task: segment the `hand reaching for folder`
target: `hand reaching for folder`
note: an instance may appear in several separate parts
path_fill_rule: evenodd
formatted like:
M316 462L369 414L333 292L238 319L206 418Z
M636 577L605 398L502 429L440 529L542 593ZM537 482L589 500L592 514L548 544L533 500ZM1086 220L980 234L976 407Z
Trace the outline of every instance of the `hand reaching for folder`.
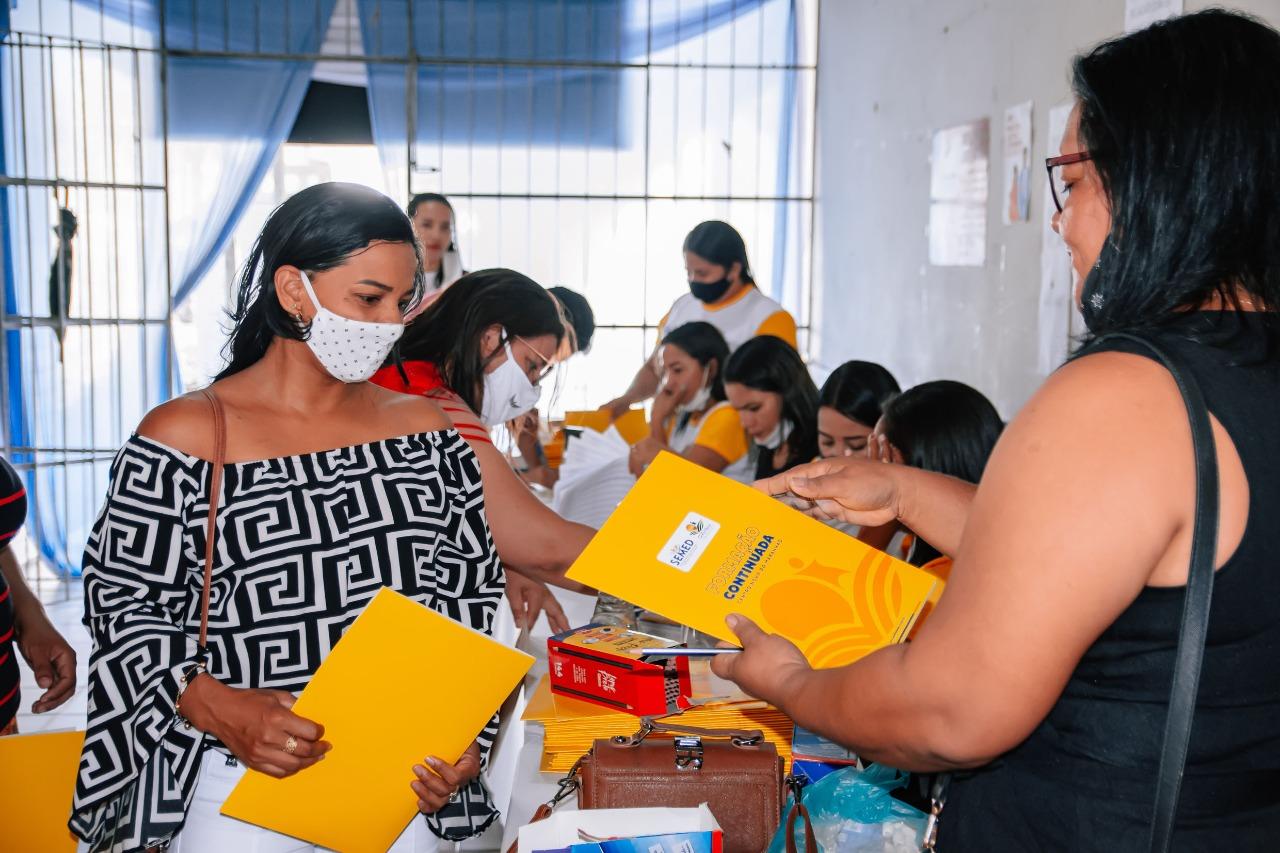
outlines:
M778 475L755 483L755 488L772 496L793 495L810 500L813 506L806 513L821 518L825 517L867 527L876 527L899 519L901 497L899 476L903 466L894 466L852 457L833 457L798 466Z
M552 634L568 630L570 626L564 610L546 585L509 569L506 574L506 594L517 630L532 630L540 615L545 611Z

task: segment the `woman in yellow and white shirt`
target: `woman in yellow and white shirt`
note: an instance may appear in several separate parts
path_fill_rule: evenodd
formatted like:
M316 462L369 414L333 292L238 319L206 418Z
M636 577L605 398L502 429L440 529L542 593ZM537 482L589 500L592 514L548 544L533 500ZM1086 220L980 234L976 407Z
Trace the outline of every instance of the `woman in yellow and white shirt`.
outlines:
M670 450L704 467L743 482L751 482L754 474L749 441L737 413L725 400L722 369L729 356L729 347L720 332L708 322L691 322L674 329L664 337L658 350L662 381L653 406L652 434L635 445L630 455L630 468L637 477L661 450Z
M759 291L752 276L744 241L733 227L723 221L706 221L695 227L686 237L683 248L689 291L676 300L658 326L659 341L670 331L692 322L707 322L720 332L732 352L748 340L759 335L773 335L797 347L796 321L779 303ZM660 383L659 347L641 367L625 393L602 406L618 418L633 405L653 397Z

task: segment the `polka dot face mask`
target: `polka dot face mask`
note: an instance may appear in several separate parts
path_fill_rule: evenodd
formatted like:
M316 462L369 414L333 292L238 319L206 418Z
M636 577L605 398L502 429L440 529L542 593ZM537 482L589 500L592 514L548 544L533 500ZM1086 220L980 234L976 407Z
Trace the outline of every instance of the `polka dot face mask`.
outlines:
M311 321L307 344L325 369L338 380L349 383L366 381L383 365L392 347L404 332L404 323L379 323L355 320L334 313L320 303L305 272L301 272L301 279L307 294L316 308L316 313Z

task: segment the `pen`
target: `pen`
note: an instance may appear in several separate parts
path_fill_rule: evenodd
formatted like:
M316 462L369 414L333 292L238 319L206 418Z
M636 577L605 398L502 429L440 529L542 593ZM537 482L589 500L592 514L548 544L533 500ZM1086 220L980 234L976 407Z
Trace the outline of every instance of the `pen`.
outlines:
M741 648L648 648L639 650L640 655L668 655L694 657L741 653Z

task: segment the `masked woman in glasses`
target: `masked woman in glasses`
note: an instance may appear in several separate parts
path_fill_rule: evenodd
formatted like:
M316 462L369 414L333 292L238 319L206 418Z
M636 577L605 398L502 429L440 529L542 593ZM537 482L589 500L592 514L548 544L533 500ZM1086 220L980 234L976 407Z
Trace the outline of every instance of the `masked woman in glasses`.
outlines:
M1076 104L1061 146L1058 230L1070 250L1089 336L1083 351L1049 378L1002 434L977 487L905 466L833 459L801 467L762 485L773 493L791 489L852 522L874 524L897 519L955 561L942 597L912 643L882 649L844 668L814 671L791 643L734 619L746 652L715 663L716 670L792 715L799 725L834 738L869 759L916 772L952 771L937 836L939 851L1269 850L1280 835L1280 525L1280 459L1275 438L1280 416L1280 207L1280 33L1247 16L1215 10L1172 19L1092 49L1073 63ZM1199 675L1180 693L1193 708L1185 756L1166 731L1198 514L1212 595L1192 600L1208 618ZM1116 332L1154 343L1205 397L1202 460L1216 461L1217 474L1199 479L1187 405L1169 370L1146 346ZM1197 495L1219 497L1197 513Z
M376 374L372 381L395 391L428 397L437 403L474 450L483 478L489 522L499 555L508 569L509 594L518 624L531 620L545 607L553 630L567 628L562 609L540 584L548 582L580 592L587 589L562 577L595 532L592 528L563 519L537 498L490 439L490 429L514 420L534 408L539 401L542 381L553 370L568 332L568 322L560 304L546 289L526 276L505 268L471 272L446 289L408 328L398 348L402 363L389 364Z

